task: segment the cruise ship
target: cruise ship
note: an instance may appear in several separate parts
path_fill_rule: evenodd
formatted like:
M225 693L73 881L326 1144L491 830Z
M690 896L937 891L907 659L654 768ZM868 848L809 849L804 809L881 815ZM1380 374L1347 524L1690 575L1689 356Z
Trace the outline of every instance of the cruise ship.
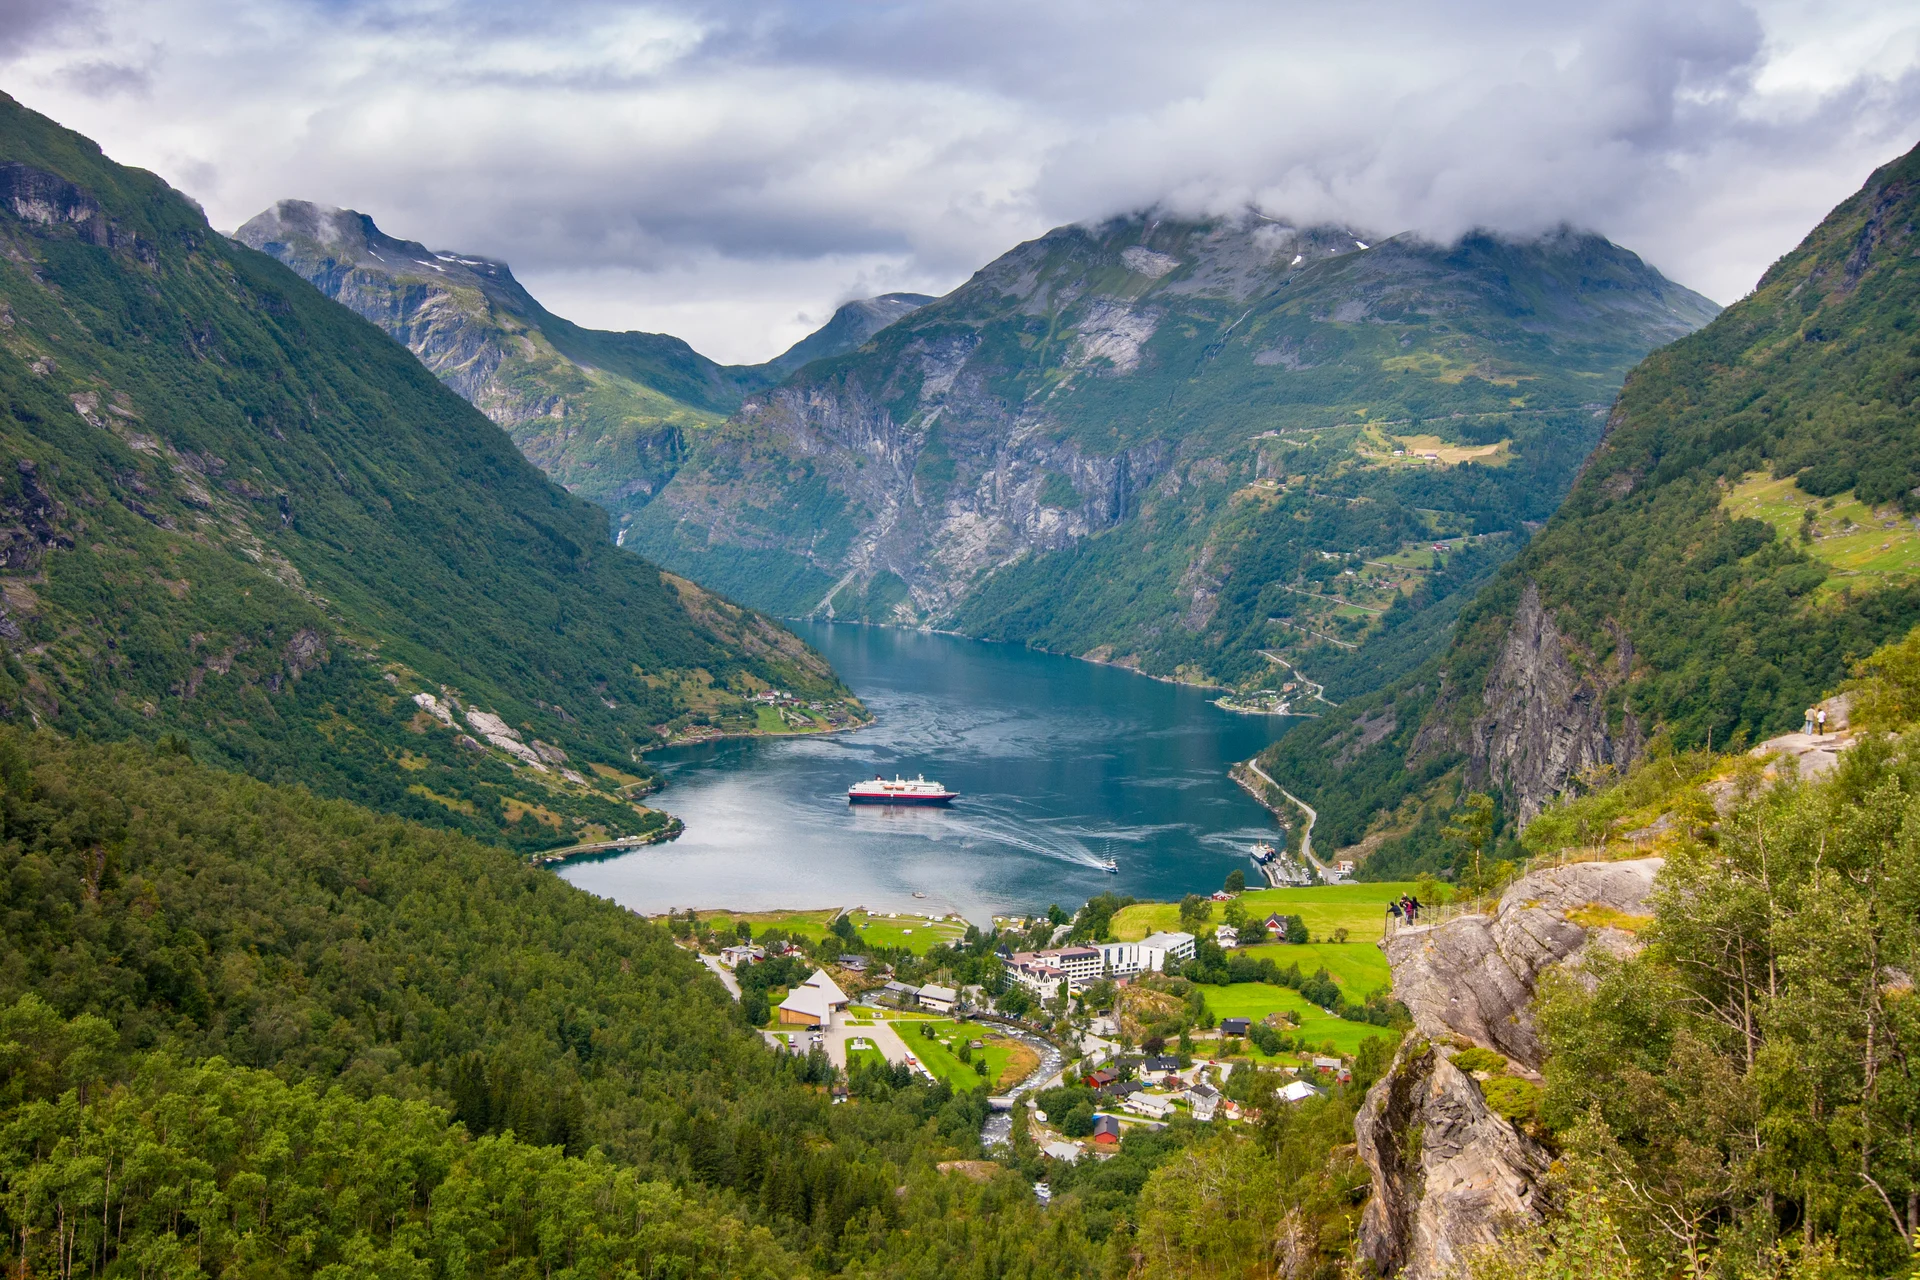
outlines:
M949 803L958 797L958 793L946 789L937 782L926 780L923 775L910 780L896 776L892 781L880 776L856 783L848 789L848 802L854 804L919 805L941 805Z

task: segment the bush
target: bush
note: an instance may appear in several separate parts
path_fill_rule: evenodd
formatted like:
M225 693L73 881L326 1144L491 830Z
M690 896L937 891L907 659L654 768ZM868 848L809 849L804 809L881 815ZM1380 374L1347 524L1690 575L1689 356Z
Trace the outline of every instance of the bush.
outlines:
M1094 1111L1089 1103L1082 1101L1070 1108L1059 1124L1060 1131L1067 1137L1076 1138L1086 1137L1092 1134L1094 1126Z

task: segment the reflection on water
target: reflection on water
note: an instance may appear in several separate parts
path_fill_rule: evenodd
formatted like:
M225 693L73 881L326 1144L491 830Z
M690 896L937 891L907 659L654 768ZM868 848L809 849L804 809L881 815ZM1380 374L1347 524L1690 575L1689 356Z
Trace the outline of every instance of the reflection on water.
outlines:
M1070 908L1105 889L1156 899L1215 889L1235 866L1252 872L1246 849L1274 831L1267 813L1225 777L1226 767L1271 742L1292 721L1232 715L1209 705L1205 694L1088 663L944 636L819 623L801 628L877 715L876 726L855 734L799 739L751 739L675 749L651 757L668 779L656 802L682 818L688 830L675 842L563 869L569 881L650 914L677 907L760 909L860 905L889 910L956 910L981 923L994 914L1032 912L1054 901ZM895 772L938 780L962 794L951 808L849 806L844 791L856 779ZM1118 875L1100 869L1109 854L1121 865Z

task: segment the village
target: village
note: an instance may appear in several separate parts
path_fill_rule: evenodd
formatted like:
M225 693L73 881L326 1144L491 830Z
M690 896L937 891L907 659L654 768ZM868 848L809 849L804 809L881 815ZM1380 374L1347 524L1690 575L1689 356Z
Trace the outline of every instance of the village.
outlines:
M1093 902L1080 913L997 918L986 933L951 913L871 912L858 908L806 912L671 914L665 921L719 978L769 1043L807 1063L806 1071L839 1102L858 1103L866 1081L920 1078L987 1099L986 1140L1031 1148L1045 1162L1111 1157L1128 1135L1182 1123L1234 1125L1257 1118L1261 1106L1299 1104L1350 1082L1359 1056L1385 1061L1405 1023L1385 996L1389 973L1378 949L1386 902L1412 885L1338 885L1244 891L1236 888L1175 903ZM1099 929L1103 940L1074 941Z

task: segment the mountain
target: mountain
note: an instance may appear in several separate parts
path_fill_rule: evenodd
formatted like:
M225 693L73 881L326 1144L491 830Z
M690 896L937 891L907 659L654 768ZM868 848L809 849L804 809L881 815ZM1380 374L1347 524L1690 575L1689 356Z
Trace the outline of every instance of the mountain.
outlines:
M809 364L773 390L754 393L724 427L703 433L665 490L634 519L627 542L686 575L771 611L932 625L1094 657L1190 680L1257 684L1271 679L1262 650L1295 657L1390 634L1402 667L1444 640L1445 627L1412 621L1449 610L1554 507L1599 433L1605 408L1628 368L1649 350L1705 324L1717 308L1598 236L1565 231L1523 242L1476 234L1451 245L1249 218L1202 221L1134 217L1058 230L1010 251L953 293L889 325L855 352ZM1445 537L1449 553L1435 566L1430 544Z
M280 260L324 293L378 326L414 353L430 370L509 433L526 456L569 490L605 508L619 522L639 509L672 477L694 433L723 421L752 392L769 386L808 361L849 351L929 299L910 293L845 303L825 326L766 365L720 366L672 335L585 329L549 312L514 278L507 264L466 253L440 252L384 234L366 214L285 199L238 228L235 238Z
M533 849L603 833L662 831L667 816L634 803L653 778L640 753L672 737L755 726L754 693L773 685L830 705L839 721L863 715L823 661L788 632L606 543L604 514L551 483L521 457L506 436L372 326L325 300L275 261L211 232L197 207L150 174L113 164L90 142L0 97L0 450L0 716L104 738L172 736L203 759Z
M841 305L827 324L771 361L769 366L784 375L813 361L841 355L861 347L881 330L935 300L932 296L912 293L889 293L872 298L857 300Z
M1274 777L1321 811L1315 838L1329 849L1373 837L1379 874L1445 860L1438 821L1456 787L1496 790L1517 826L1556 796L1625 767L1657 741L1679 747L1732 746L1799 726L1806 707L1840 682L1853 662L1920 621L1920 247L1920 148L1881 169L1762 277L1755 291L1698 333L1655 352L1633 371L1608 419L1607 434L1554 519L1465 611L1443 659L1397 685L1287 736L1264 763Z

